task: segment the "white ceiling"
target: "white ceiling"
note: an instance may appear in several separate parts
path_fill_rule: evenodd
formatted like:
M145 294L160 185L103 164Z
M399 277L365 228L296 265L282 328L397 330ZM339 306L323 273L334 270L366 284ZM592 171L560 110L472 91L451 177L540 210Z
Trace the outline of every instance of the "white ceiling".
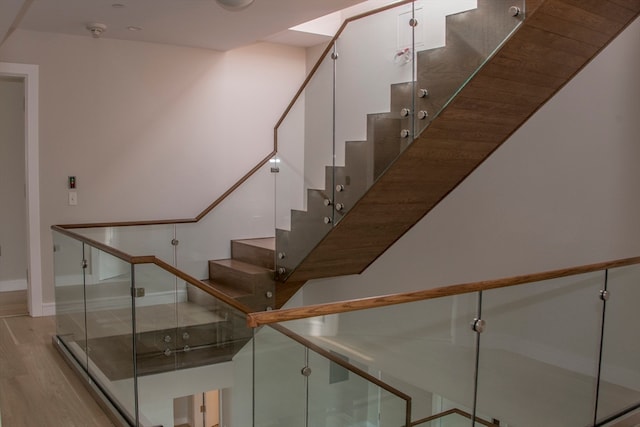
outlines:
M316 44L323 40L304 34L286 31L291 27L361 2L363 0L257 0L248 8L238 12L230 12L218 6L214 0L34 0L23 18L16 27L20 29L76 35L92 37L86 29L87 23L96 22L104 24L109 28L101 37L170 44L219 50L227 50L265 40L303 46ZM142 27L142 31L129 31L130 26ZM125 4L124 8L113 8L114 3Z

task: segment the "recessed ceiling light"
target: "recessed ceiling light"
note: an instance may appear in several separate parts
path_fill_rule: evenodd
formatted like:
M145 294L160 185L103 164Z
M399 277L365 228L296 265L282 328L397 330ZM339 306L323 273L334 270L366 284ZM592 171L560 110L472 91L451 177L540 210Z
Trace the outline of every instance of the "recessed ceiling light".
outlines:
M234 11L238 11L246 8L252 4L255 0L215 0L219 5L228 10Z
M144 28L137 26L129 26L126 28L130 31L140 31Z
M111 5L114 8L125 8L126 6L125 4L119 3L115 3Z

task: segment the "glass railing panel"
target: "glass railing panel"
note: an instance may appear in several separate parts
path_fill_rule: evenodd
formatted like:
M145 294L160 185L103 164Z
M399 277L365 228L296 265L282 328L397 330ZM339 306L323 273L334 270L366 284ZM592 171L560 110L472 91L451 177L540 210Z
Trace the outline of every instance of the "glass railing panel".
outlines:
M136 346L138 365L137 369L139 375L144 375L147 371L152 372L156 365L174 367L174 353L176 342L176 329L178 325L177 312L177 303L186 300L186 287L183 283L179 283L174 275L152 264L137 264L135 268L135 320ZM166 358L158 357L160 353L164 354L168 350Z
M336 62L335 143L336 160L335 185L342 185L342 191L335 193L336 224L412 140L413 134L414 92L414 27L414 3L409 3L349 23L336 41L337 58Z
M115 403L132 423L136 418L133 341L131 264L98 249L85 244L85 257L87 264L85 274L87 352L89 357L88 370L89 374L100 386L104 393Z
M426 29L418 35L416 40L417 84L418 90L425 89L429 95L417 98L416 110L428 112L428 120L416 120L417 135L432 121L487 60L495 52L520 24L524 18L525 4L524 0L509 1L501 0L480 0L476 1L440 1L424 5L424 9L416 12L418 21L425 24ZM516 8L520 12L515 16L512 7Z
M287 277L332 227L323 226L325 222L336 225L412 141L422 132L519 25L524 18L524 0L509 1L499 0L441 0L430 2L415 2L393 7L350 21L339 36L302 93L277 129L278 157L273 160L280 170L276 192L277 252L283 257L277 261L281 277ZM325 199L331 206L324 206Z
M486 321L486 326L480 337L477 414L485 419L498 419L501 424L536 427L541 426L569 426L590 425L593 419L600 338L602 303L598 293L604 284L604 271L590 273L483 292L481 318Z
M236 360L250 341L253 331L246 326L246 319L242 313L154 264L137 264L135 268L135 287L139 296L144 288L144 296L135 297L136 369L140 420L146 420L147 425L173 425L173 400L218 389L223 400L232 402L240 392L245 400L250 393L247 389L251 379L240 380L242 373L235 379L236 366L242 366L242 372L247 371L247 364ZM250 397L244 405L250 405Z
M56 315L56 335L85 370L87 369L86 340L85 298L83 260L83 243L57 232L53 232Z
M153 255L174 266L174 247L172 244L175 232L173 223L166 225L153 225L118 227L105 227L73 229L73 232L81 235L119 250L127 254L136 256L147 255Z
M308 425L318 427L328 425L337 427L362 426L376 425L394 427L406 425L407 409L406 401L322 355L309 350L309 359L307 365L310 369L308 379ZM337 358L348 360L346 357L334 352Z
M636 302L640 300L640 265L634 265L608 270L607 290L610 298L606 301L602 355L602 360L598 401L597 421L600 421L640 403L640 361L637 356L640 352L640 333L635 329L640 323L640 314Z
M293 105L284 120L277 129L277 154L271 163L276 171L275 204L276 252L284 254L283 258L277 260L278 268L285 268L280 276L287 276L289 271L297 266L307 253L330 231L333 220L333 208L329 205L325 205L325 201L332 201L334 188L333 176L334 172L334 136L333 132L334 118L334 63L332 50L325 55L315 73Z
M454 407L472 408L475 358L475 337L469 325L476 316L477 308L477 294L466 294L405 304L286 322L282 325L328 351L334 352L349 359L349 363L353 364L368 372L375 372L377 378L420 402L427 404L436 396L447 399ZM416 405L412 412L416 419L421 419L434 412L422 410L421 405Z
M308 400L307 377L303 375L303 370L307 365L307 353L304 346L294 341L270 327L265 327L255 331L254 344L254 408L255 422L254 427L297 427L306 425Z

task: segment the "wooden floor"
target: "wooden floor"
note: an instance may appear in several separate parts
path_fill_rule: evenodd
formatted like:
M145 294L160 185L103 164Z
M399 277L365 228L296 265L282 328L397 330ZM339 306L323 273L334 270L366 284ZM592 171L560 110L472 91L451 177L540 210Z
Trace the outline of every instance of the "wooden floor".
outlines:
M0 292L0 318L4 317L20 315L25 315L28 313L27 300L27 290L20 290L22 291Z
M59 355L52 344L51 338L55 330L55 317L32 318L27 316L0 318L0 403L1 425L5 427L30 427L34 426L63 427L100 427L113 425L88 393L80 381Z

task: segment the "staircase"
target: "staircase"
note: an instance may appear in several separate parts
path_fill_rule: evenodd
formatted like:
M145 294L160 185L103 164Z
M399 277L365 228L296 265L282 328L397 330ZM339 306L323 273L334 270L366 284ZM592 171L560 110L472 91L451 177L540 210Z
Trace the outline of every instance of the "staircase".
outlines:
M235 240L231 241L231 259L209 260L209 279L204 282L248 307L253 311L261 311L272 309L275 305L275 289L274 272L275 238L255 238L253 239Z
M449 98L481 64L502 37L511 18L501 1L478 0L478 9L446 17L446 46L417 53L417 81L392 85L390 112L367 115L367 140L345 142L345 166L326 166L324 189L307 189L307 211L291 210L291 230L277 229L275 239L256 239L232 242L232 259L210 261L210 285L257 310L280 307L309 279L360 273L444 198L496 149L639 14L640 2L633 0L582 1L574 0L529 1L526 20L454 98ZM416 120L415 142L401 133L411 128L410 117L422 111L427 113L423 120ZM407 116L401 112L412 97L415 101L414 111ZM489 17L505 15L503 23L488 25ZM261 261L244 254L264 250Z
M345 141L345 166L327 166L325 172L325 189L308 189L307 194L307 211L293 210L291 216L291 230L276 230L278 254L277 267L279 280L285 281L307 256L343 218L384 173L399 155L407 149L412 140L412 134L420 135L435 118L434 112L440 111L455 92L490 53L512 26L514 19L503 1L479 0L476 9L452 15L446 17L446 43L443 47L417 52L417 81L390 85L390 110L384 113L368 114L367 119L367 139L363 141ZM292 280L303 283L312 277L298 275ZM412 122L414 114L417 118L414 130ZM322 277L332 274L325 270Z
M536 9L528 8L527 17L519 28L444 109L363 196L313 249L287 278L287 282L302 283L310 279L360 273L461 183L477 167L533 114L628 25L640 13L640 2L632 0L592 1L566 0L548 0L534 3ZM438 56L455 56L454 49L462 49L460 60L468 59L473 67L473 51L483 51L484 41L470 45L459 43L461 33L474 30L464 25L466 13L447 18L447 47L420 55L419 61L430 61ZM437 88L428 85L428 74L420 73L417 86L425 85L431 94L430 101L436 105L443 102L438 97ZM430 72L447 74L446 70L439 70L435 64L426 67ZM480 13L490 1L478 1L479 9L468 14ZM288 246L294 240L288 235Z

